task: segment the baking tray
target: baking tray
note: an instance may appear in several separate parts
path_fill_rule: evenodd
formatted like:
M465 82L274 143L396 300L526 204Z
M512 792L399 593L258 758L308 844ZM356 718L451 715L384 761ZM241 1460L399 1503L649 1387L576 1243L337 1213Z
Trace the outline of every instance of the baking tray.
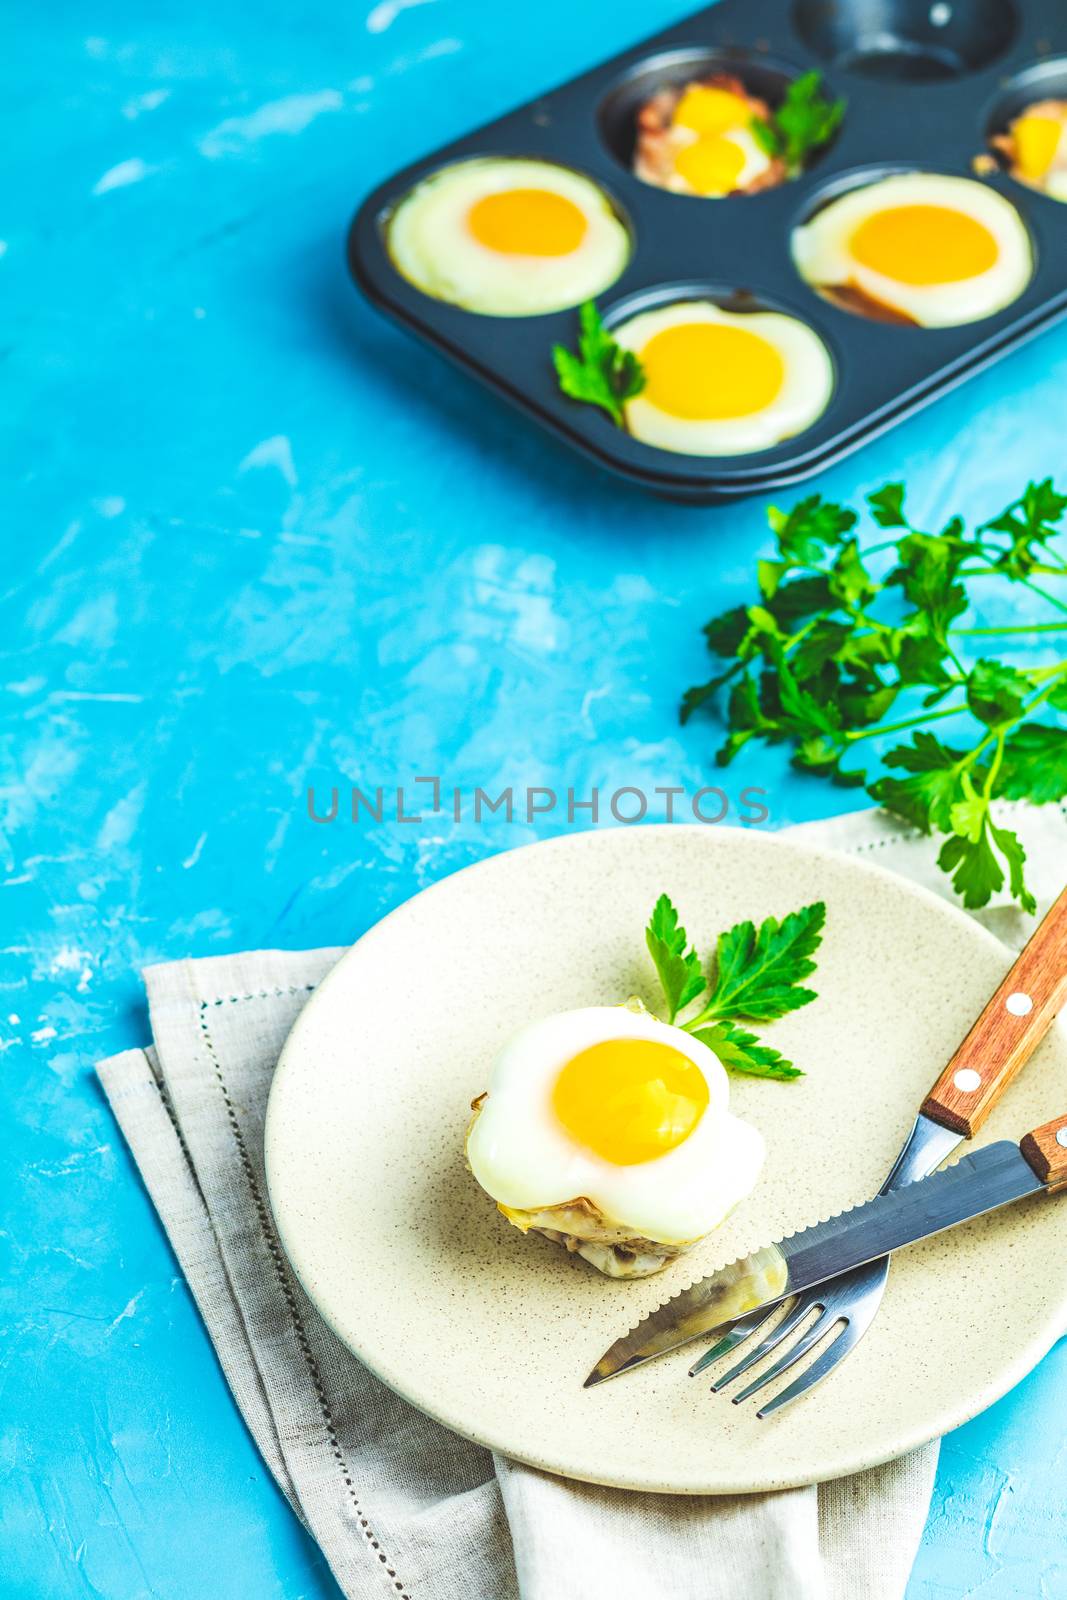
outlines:
M1030 100L1067 93L1067 6L1057 0L799 0L722 0L397 172L367 196L347 235L349 270L369 299L570 445L625 479L671 498L713 504L796 483L829 466L1067 313L1067 206L996 172L983 180L1013 202L1031 234L1036 267L1030 285L1010 306L977 322L940 330L874 322L830 303L798 277L790 256L790 231L827 201L851 186L910 169L974 177L973 160L988 149L987 138ZM625 272L597 301L608 326L660 303L694 297L790 313L813 328L831 352L837 383L826 412L805 432L770 449L732 458L677 455L634 439L597 409L571 401L558 391L550 353L555 341L575 345L577 310L514 318L476 314L426 296L397 273L385 247L385 226L392 210L416 182L446 164L478 156L535 157L576 168L600 184L632 231L633 252ZM657 87L719 70L736 72L754 92L776 100L790 78L814 67L823 73L825 94L847 98L846 116L834 139L797 179L754 195L707 199L667 192L637 179L629 169L635 108Z

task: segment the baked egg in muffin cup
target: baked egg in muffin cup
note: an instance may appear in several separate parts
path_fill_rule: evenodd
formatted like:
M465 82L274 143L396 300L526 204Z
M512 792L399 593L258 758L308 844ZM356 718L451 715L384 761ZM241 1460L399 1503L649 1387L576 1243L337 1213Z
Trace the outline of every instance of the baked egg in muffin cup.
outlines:
M1067 98L1046 98L1029 104L1014 116L1003 130L991 136L990 142L1006 170L1013 179L1060 202L1067 202Z
M397 271L425 294L479 314L514 317L538 315L571 307L602 293L622 275L631 255L630 232L605 192L589 178L572 169L538 159L484 157L449 165L423 179L400 201L385 227L387 251Z
M805 322L779 311L731 311L707 298L671 302L611 325L614 342L637 357L643 373L643 387L623 405L626 430L636 439L665 450L696 456L734 456L769 449L811 426L825 410L834 389L834 368L827 346Z
M971 178L907 171L853 187L826 203L792 233L792 255L799 275L832 302L871 319L934 328L956 326L983 319L1007 307L1025 291L1035 267L1029 233L1016 207L997 191Z

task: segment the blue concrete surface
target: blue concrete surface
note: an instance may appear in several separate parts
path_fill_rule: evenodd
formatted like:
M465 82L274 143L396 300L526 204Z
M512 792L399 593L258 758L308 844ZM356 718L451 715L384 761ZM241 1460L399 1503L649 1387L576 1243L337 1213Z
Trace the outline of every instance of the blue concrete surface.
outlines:
M231 0L41 7L12 0L1 109L5 171L0 292L5 312L4 696L3 993L0 1450L0 1593L21 1599L327 1600L333 1582L272 1486L234 1410L189 1296L92 1077L93 1060L146 1037L138 968L167 956L348 941L420 886L486 852L560 829L562 822L313 827L304 814L306 785L394 783L436 772L449 784L696 784L707 767L715 730L675 724L676 695L703 670L699 622L746 593L753 558L766 547L759 505L704 512L639 499L566 454L363 307L346 281L340 244L359 196L395 166L684 12L685 4L540 0L535 13L463 1L239 6ZM909 1600L1033 1600L1065 1593L1062 1417L1067 1409L1067 1354L1062 1344L1015 1394L948 1440ZM905 471L921 516L994 510L1027 476L1061 468L1067 330L1048 335L825 477L819 488L848 496ZM791 774L778 753L751 753L727 786L765 785L776 825L845 808L855 799Z

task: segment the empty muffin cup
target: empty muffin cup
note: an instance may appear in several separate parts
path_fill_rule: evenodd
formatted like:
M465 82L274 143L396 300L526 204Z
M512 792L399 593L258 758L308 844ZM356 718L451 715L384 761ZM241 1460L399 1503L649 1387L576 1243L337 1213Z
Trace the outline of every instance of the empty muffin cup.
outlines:
M854 0L798 0L793 11L793 27L814 54L837 69L891 81L926 82L954 79L989 65L1005 52L1015 36L1018 19L1010 0Z

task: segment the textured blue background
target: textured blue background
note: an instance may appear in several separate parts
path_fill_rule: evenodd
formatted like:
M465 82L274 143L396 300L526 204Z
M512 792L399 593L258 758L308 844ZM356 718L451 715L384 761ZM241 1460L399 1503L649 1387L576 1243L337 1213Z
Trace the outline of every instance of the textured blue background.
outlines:
M752 561L766 543L758 505L710 513L638 499L561 451L363 307L344 277L342 229L360 194L399 164L683 13L684 4L540 0L534 12L451 0L377 6L199 1L40 6L10 6L2 115L5 435L14 441L4 508L4 701L11 768L4 793L3 1166L0 1567L3 1596L267 1600L331 1596L331 1578L274 1490L233 1408L191 1301L91 1075L95 1058L146 1038L138 967L167 956L348 941L418 887L484 853L560 826L312 827L302 809L308 782L394 783L430 771L460 785L698 783L715 730L676 727L676 694L703 672L699 622L746 593ZM1055 1596L1067 1592L1062 1535L1067 1356L1062 1344L1014 1395L948 1440L910 1600ZM919 516L992 510L1026 478L1061 464L1067 331L1049 335L833 472L818 487L847 496L906 470ZM777 824L854 802L753 752L733 780L766 785Z

